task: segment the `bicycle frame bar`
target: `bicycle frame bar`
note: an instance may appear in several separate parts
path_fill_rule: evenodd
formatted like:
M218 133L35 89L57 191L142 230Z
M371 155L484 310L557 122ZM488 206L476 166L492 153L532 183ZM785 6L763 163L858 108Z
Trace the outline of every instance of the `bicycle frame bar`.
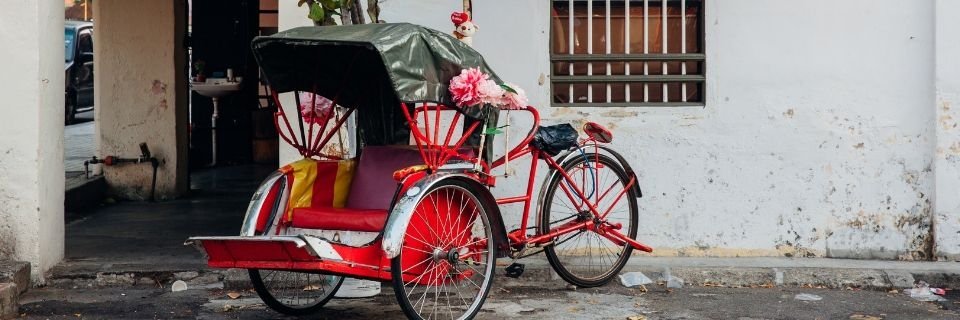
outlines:
M508 158L512 160L520 157L528 153L536 153L528 146L535 136L540 123L540 114L535 108L528 106L525 108L520 110L529 112L533 118L533 123L530 130L525 138L516 146L503 156L493 161L489 168L492 169L500 166L507 162ZM536 163L535 159L533 163Z
M564 170L561 164L569 160L572 156L576 156L575 151L562 156L559 163L549 155L526 144L511 151L508 155L511 159L530 153L532 157L530 170L525 196L520 196L497 199L498 204L524 202L524 208L522 213L520 229L508 234L512 246L519 247L531 244L540 245L548 243L559 236L579 230L591 230L619 245L626 243L639 250L652 253L652 248L637 241L618 231L622 226L613 226L607 223L596 224L593 220L582 222L570 222L551 229L548 233L528 237L526 233L531 206L534 181L536 175L538 160L542 158L548 165L550 172L542 186L546 186L557 174L565 183L558 184L564 193L579 210L585 210L577 203L582 202L593 215L602 221L606 218L612 208L608 208L602 212L590 202L584 192L575 186L573 178ZM619 202L629 189L634 188L639 192L638 183L635 174L624 162L621 156L608 148L595 145L595 148L611 152L624 165L630 179L624 189L616 194L613 203ZM598 200L608 196L610 189L603 192L595 192ZM543 205L545 188L541 193L538 203L538 211ZM505 156L495 162L493 167L500 165L505 160Z

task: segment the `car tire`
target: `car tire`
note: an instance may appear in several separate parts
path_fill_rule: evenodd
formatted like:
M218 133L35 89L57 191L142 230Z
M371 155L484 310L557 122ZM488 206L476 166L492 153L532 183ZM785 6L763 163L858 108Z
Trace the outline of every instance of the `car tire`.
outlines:
M73 124L76 120L76 101L75 97L71 95L67 95L65 98L65 117L64 124L67 125Z

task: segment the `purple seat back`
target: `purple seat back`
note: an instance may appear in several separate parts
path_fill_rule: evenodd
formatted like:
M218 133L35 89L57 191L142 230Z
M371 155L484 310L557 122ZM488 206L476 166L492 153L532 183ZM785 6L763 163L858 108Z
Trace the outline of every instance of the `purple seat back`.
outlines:
M393 174L396 170L424 163L418 149L399 146L368 146L363 149L350 189L346 205L347 208L356 209L377 209L386 210L389 206L398 184L393 178Z

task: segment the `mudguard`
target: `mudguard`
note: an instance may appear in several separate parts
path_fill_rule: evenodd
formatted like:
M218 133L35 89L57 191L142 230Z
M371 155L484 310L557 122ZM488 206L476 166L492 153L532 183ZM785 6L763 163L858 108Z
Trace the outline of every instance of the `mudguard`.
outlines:
M430 189L439 182L455 179L472 185L477 197L485 207L493 236L497 244L497 257L503 257L509 255L509 245L501 215L495 199L487 187L478 182L473 178L462 173L441 171L424 177L403 191L392 207L384 229L382 240L382 248L387 258L393 258L399 255L407 228L417 205Z
M264 222L260 216L264 214L270 214L266 221L266 229L270 229L271 225L276 223L278 217L277 212L281 213L286 211L286 205L289 195L289 191L287 187L287 175L278 170L270 174L261 184L257 189L248 205L241 229L240 236L255 236L258 224ZM278 182L280 185L277 191L281 194L272 197L272 201L267 201L271 198L269 194L274 187ZM264 212L264 206L268 206L269 212Z

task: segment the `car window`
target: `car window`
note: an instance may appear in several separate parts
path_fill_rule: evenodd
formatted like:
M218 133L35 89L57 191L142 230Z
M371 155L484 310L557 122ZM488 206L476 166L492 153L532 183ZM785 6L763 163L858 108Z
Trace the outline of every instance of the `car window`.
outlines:
M79 33L77 44L78 44L78 48L80 53L93 53L92 34L89 30L84 30Z
M71 29L65 29L65 38L64 36L65 44L64 42L65 48L65 62L69 62L73 60L73 45L76 35L75 30Z

